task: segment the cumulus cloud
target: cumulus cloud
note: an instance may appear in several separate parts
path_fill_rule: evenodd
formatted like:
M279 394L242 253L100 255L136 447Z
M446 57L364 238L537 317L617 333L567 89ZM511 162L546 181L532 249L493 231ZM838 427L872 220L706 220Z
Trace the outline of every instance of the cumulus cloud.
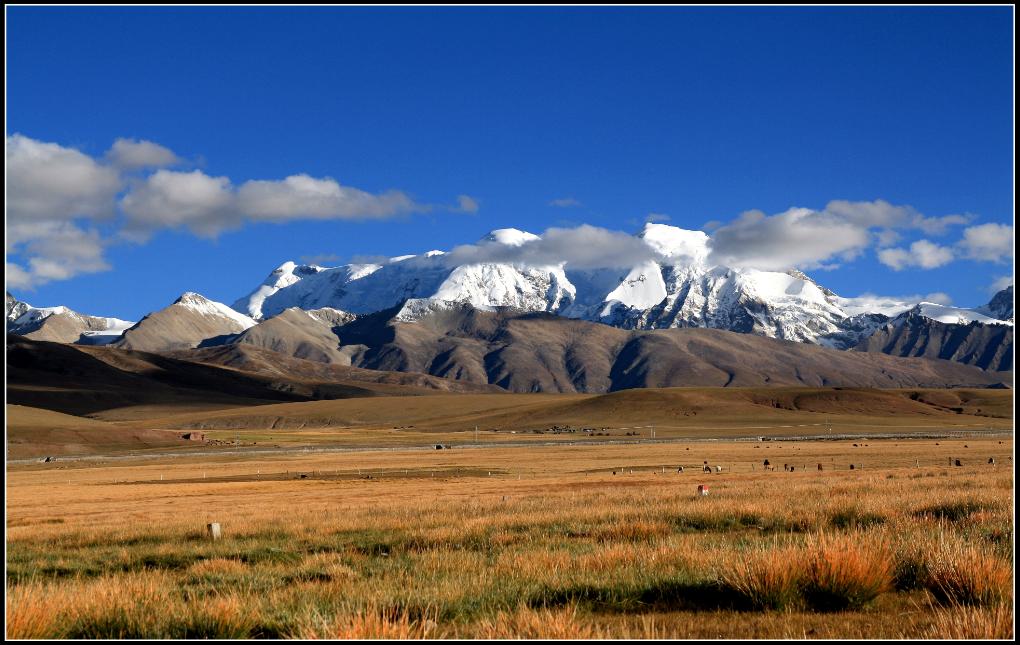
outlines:
M1014 285L1014 280L1013 276L1002 276L994 280L992 284L988 287L988 291L993 294Z
M13 134L6 139L7 185L7 254L8 285L24 289L50 281L110 268L102 255L111 238L143 242L156 231L169 228L186 229L199 236L212 237L250 221L282 222L299 219L378 219L431 209L398 190L373 193L341 184L331 177L317 178L298 173L280 180L249 180L237 186L227 177L212 176L198 170L187 172L166 169L181 162L172 150L148 140L118 138L102 158L94 158L78 150ZM466 195L459 195L457 211L476 212L478 201ZM105 240L95 226L101 223L110 238Z
M935 244L927 240L915 241L908 249L891 247L903 238L901 231L913 230L932 235L944 235L951 227L966 224L972 220L972 216L954 214L930 218L908 205L894 205L882 200L867 202L832 200L821 210L795 208L770 216L758 211L749 211L730 223L716 227L712 236L712 260L719 263L767 269L836 269L841 262L854 259L873 244L879 247L879 260L898 269L910 266L933 268L953 260L956 255L951 248Z
M969 227L964 230L964 237L959 243L964 257L975 260L1001 263L1007 260L1012 261L1013 257L1013 227L1009 225L989 223L981 225Z
M74 220L106 220L115 214L114 201L121 184L117 171L101 164L77 150L34 140L15 133L6 140L7 185L6 218L7 284L13 288L29 288L54 280L64 279L79 273L107 270L108 264L102 259L103 245L96 230L78 227ZM19 256L21 263L10 261L12 255Z
M6 179L7 185L6 210L8 221L21 222L61 221L79 217L107 217L114 213L114 198L122 186L117 170L98 163L86 154L51 143L41 142L16 134L6 138Z
M845 200L832 200L827 205L824 211L866 228L883 227L887 229L902 228L910 228L919 230L928 235L942 235L952 226L965 224L972 220L970 215L954 214L936 217L927 217L909 205L893 205L886 201L881 199L870 202L853 202Z
M64 280L79 274L105 271L111 267L104 258L106 243L96 229L83 229L70 222L47 222L33 226L32 234L27 234L23 227L18 228L18 233L22 240L19 251L28 267L6 262L7 274L7 283L10 288L30 289L54 280Z
M181 161L173 151L161 145L145 140L118 138L107 153L106 157L113 166L125 170L135 170L145 168L157 168L176 165Z
M803 269L828 268L827 262L835 258L847 260L857 256L869 243L868 229L829 212L797 207L769 217L760 211L746 211L735 221L716 229L712 235L711 262L731 266L743 266L769 270L780 270L795 267Z
M669 215L658 213L649 213L644 220L645 223L659 223L671 221L671 217Z
M566 197L562 198L554 199L547 203L550 206L561 208L569 208L582 206L582 203L578 200L572 197Z
M564 263L575 269L610 268L626 268L657 257L653 249L638 238L625 233L587 225L582 225L575 228L549 228L538 239L532 239L513 245L490 242L458 246L441 258L449 267L483 262L512 263L545 266Z
M200 171L182 172L160 170L133 186L121 200L120 205L128 219L127 232L142 237L158 229L184 227L201 236L212 237L226 229L238 226L241 220L235 205L234 194L228 177L211 177Z
M924 239L911 243L909 249L899 248L882 249L878 253L879 262L897 271L910 267L917 267L925 269L937 268L953 261L954 255L952 248L940 246Z

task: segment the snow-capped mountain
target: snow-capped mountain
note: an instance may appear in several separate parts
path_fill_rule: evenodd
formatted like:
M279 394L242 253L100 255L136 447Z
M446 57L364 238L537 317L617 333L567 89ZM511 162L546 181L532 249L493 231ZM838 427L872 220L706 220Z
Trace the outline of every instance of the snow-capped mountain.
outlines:
M888 318L870 333L862 337L854 349L861 351L878 352L899 356L946 359L995 371L1008 371L1013 369L1013 323L984 315L978 311L922 302L892 318Z
M989 303L976 309L977 312L997 319L1012 322L1014 318L1014 290L1012 284L1006 288L1001 290L995 294Z
M6 293L6 305L7 331L36 340L43 340L67 343L94 344L108 344L117 340L125 330L135 323L109 317L101 317L82 314L63 306L49 307L34 307Z
M148 351L160 351L193 348L218 337L240 333L254 326L257 322L221 303L218 303L193 292L186 292L168 307L148 315L124 332L122 337L113 344L118 348Z
M884 302L869 308L854 299L841 298L799 271L766 271L711 264L707 234L660 224L648 224L636 235L648 248L648 258L627 269L572 269L568 264L534 265L517 262L480 262L456 265L441 251L393 258L383 262L344 265L332 268L288 262L275 269L259 287L233 305L235 309L257 320L271 317L290 307L309 309L332 307L359 314L383 310L410 299L429 303L409 303L400 314L401 319L411 320L416 311L434 311L448 303L466 303L484 311L503 306L525 311L540 311L632 329L696 327L716 328L847 349L887 322L891 314L902 312L917 303ZM478 246L520 247L541 238L517 229L498 229L483 237Z

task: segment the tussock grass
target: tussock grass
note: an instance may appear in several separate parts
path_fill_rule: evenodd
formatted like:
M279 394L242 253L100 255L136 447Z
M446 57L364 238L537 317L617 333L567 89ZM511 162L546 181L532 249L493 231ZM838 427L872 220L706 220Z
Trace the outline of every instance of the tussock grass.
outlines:
M798 605L801 601L801 579L803 574L804 556L802 549L792 546L775 546L748 550L724 562L720 578L723 585L737 593L753 608L779 610Z
M940 602L963 605L992 606L1010 599L1014 573L1011 564L998 556L987 552L972 544L943 540L935 550L929 554L924 579L927 588Z
M933 624L925 636L930 639L973 640L1012 640L1014 636L1014 616L1011 607L1001 604L990 608L986 607L957 606L936 611Z
M819 611L839 611L849 609L859 609L892 586L893 562L892 553L885 543L863 534L820 534L810 540L804 559L804 570L802 582L802 591L809 606Z
M101 468L83 468L77 475L92 482L67 489L67 472L14 473L9 493L7 608L9 637L277 638L675 638L926 637L931 625L957 615L971 633L1000 633L1012 579L1012 498L1002 489L1013 477L1005 468L953 469L944 477L888 477L877 466L861 471L734 472L711 475L712 496L694 498L698 478L653 469L643 474L590 474L621 463L663 463L662 445L562 451L541 464L548 474L475 480L200 483L170 489L109 483L116 478L158 479L162 466L120 466L114 478ZM493 470L520 471L545 452L505 452ZM782 463L784 446L730 448ZM458 463L487 458L482 451L444 451L434 458ZM303 456L299 469L334 467L328 460L368 458ZM202 530L206 521L221 521L225 537L211 543ZM389 453L373 459L406 459L411 467L426 455ZM65 517L64 523L25 523L43 515ZM831 441L816 449L834 451Z
M393 609L364 610L352 615L327 618L318 615L307 620L307 624L299 628L293 636L302 639L336 639L349 640L372 639L398 640L442 638L442 634L437 632L437 623L435 619L427 617L411 618L408 613Z

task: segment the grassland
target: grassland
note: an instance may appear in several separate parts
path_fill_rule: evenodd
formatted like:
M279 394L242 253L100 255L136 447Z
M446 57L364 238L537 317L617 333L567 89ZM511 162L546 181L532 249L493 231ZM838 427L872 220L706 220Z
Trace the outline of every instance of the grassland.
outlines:
M445 450L379 450L363 452L179 457L171 460L73 461L9 466L7 486L7 636L12 637L199 637L416 638L420 637L641 638L1007 638L1013 635L1013 441L1003 438L916 440L870 438L851 441L739 442L503 447ZM224 528L223 540L208 540L204 525L216 521ZM709 485L709 497L695 496L698 484ZM705 461L723 471L701 473ZM779 469L763 471L765 458Z
M137 405L110 408L85 417L65 415L30 407L7 405L8 458L16 459L54 455L103 455L126 451L178 449L202 450L202 445L180 440L182 431L203 431L209 439L260 448L305 446L388 447L476 443L474 428L479 428L479 440L485 444L563 441L618 441L637 436L648 438L653 425L657 439L742 437L760 435L879 434L1012 429L1012 392L1008 390L883 390L844 388L672 388L647 390L628 390L602 395L578 394L434 394L429 396L371 397L243 406L209 410L204 404L194 407ZM551 431L554 427L574 429L574 433ZM580 432L584 428L596 429L598 434Z

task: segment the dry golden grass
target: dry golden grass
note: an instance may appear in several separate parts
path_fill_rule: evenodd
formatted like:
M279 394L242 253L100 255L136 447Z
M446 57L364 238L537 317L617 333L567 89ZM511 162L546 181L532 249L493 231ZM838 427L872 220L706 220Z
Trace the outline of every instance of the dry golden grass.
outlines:
M10 468L8 480L7 605L9 637L67 637L542 638L928 638L955 615L970 633L1001 633L1012 617L1012 441L963 439L948 441L871 440L867 442L650 444L438 451L404 451L37 464ZM972 610L944 604L930 583L934 570L942 581L972 578L956 585L986 603ZM706 460L725 465L722 473L676 472L676 464L695 466ZM757 465L765 458L798 465L796 472L763 472ZM837 607L811 599L823 590L847 604L842 612L816 612ZM225 538L211 543L203 532L207 521L221 522ZM803 466L864 463L864 470L829 467L820 472ZM941 465L953 455L971 455L959 469ZM287 479L259 480L255 472L289 472ZM710 497L694 496L700 483L710 484ZM359 468L374 478L356 478Z
M810 539L804 559L804 573L800 585L809 605L818 610L835 611L860 608L891 587L894 566L891 551L886 543L875 539L873 535L853 534L833 534L823 532Z
M966 605L995 606L1009 597L1013 584L1013 570L1009 563L1001 557L987 551L972 543L963 543L959 540L945 539L929 556L925 569L925 582L927 587L940 601L952 604Z
M1014 613L1010 605L1000 604L990 608L959 606L936 611L933 625L925 636L932 639L970 640L974 639L991 640L1014 640Z

